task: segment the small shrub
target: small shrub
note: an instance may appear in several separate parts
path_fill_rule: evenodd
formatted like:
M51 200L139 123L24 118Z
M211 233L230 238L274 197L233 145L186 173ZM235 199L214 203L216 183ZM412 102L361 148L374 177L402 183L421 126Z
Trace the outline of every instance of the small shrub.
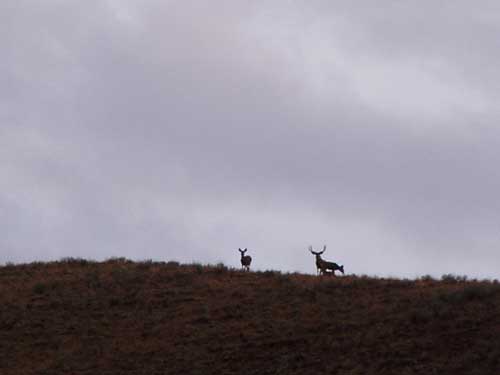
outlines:
M461 289L449 291L442 291L437 294L437 298L447 303L456 304L462 304L469 301L476 300L480 300L484 299L489 298L500 291L500 287L496 286L492 284L473 284L467 285Z
M175 273L174 278L174 282L176 286L188 286L193 284L194 279L195 275L192 273L188 273L184 271L185 272L179 272Z
M101 285L99 272L96 270L91 270L93 271L88 272L86 276L86 280L88 288L92 289L96 289L100 287Z
M463 276L451 274L443 274L440 280L446 283L454 283L463 282L467 281L467 276L463 275Z
M419 278L420 281L429 282L435 281L435 279L430 275L424 275Z
M133 263L131 260L127 259L124 257L112 257L106 260L107 263L119 263L128 264Z
M411 311L409 315L410 317L411 322L418 325L427 323L433 319L434 315L434 311L432 307L433 306L422 306L420 307L415 309Z
M150 259L142 261L136 263L136 265L137 269L142 270L149 270L153 265L153 261Z
M86 259L80 258L67 257L63 257L57 262L60 263L72 265L75 265L86 266L90 264L92 262Z
M362 275L360 276L356 276L351 279L345 286L349 286L355 288L366 288L377 284L376 278L368 276L369 275Z
M204 268L201 264L197 263L195 263L191 266L193 266L196 273L198 274L202 274L204 272Z
M142 272L134 268L122 267L115 267L111 270L110 274L113 280L119 285L126 286L131 285L136 286L140 283L143 282L146 275Z
M270 277L275 277L279 274L278 273L277 271L270 270L266 270L262 272L263 276L265 277L272 278Z
M438 297L430 301L429 308L431 308L434 314L434 317L439 318L445 319L452 318L453 315L457 313L457 309L451 304L449 300L444 299L439 296Z
M404 279L403 279L398 282L398 286L402 287L403 288L409 288L413 287L414 283L412 280L406 278Z
M45 293L46 289L46 285L44 283L38 282L33 287L33 292L36 294L41 294Z
M500 291L500 288L492 284L477 284L475 285L469 285L464 288L462 292L465 300L469 300L480 299L488 298Z
M180 265L180 263L176 261L168 261L166 264L167 267L172 268L178 268Z
M228 267L223 264L225 263L220 262L216 264L215 269L215 273L220 274L227 273L228 271Z

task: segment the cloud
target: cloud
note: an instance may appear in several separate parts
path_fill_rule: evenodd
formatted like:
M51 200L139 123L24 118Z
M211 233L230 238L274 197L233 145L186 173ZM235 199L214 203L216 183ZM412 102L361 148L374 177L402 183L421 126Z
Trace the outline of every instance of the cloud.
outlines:
M0 6L0 42L7 57L1 62L0 115L0 224L8 233L0 239L0 262L80 256L100 259L113 256L227 263L238 266L237 247L249 247L256 267L314 272L313 261L306 247L328 245L328 257L345 264L348 272L409 276L451 272L494 277L500 208L496 198L500 179L496 171L499 159L497 43L493 35L498 34L493 1L474 8L465 2L448 6L388 2L386 8L327 2L275 2L266 5L228 1L213 3L148 1L139 7L135 2L4 2Z

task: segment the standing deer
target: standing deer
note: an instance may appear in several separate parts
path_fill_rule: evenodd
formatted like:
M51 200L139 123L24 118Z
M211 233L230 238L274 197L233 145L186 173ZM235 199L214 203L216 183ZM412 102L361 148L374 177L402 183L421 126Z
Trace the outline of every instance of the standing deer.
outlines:
M250 265L252 260L251 256L247 256L243 255L247 252L247 248L246 247L243 251L240 247L239 249L240 254L241 252L241 261L242 269L249 271Z
M315 254L316 260L317 274L327 274L327 273L332 275L335 276L335 271L337 270L344 274L344 267L343 265L339 265L333 262L326 261L321 258L321 254L325 253L326 248L326 244L321 252L314 252L312 246L309 246L309 250L314 256ZM329 269L332 272L328 272Z

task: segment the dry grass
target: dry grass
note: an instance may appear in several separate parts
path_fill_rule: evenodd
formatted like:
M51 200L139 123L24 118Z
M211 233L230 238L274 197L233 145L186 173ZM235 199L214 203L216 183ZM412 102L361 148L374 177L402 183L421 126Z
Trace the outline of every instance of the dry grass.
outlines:
M213 266L183 265L176 263L134 262L119 258L100 263L79 259L65 259L59 262L0 266L0 374L89 374L93 373L140 374L396 374L500 374L500 287L497 283L466 280L448 275L439 281L426 276L416 281L362 277L320 277L271 271L246 273L230 269L221 264Z

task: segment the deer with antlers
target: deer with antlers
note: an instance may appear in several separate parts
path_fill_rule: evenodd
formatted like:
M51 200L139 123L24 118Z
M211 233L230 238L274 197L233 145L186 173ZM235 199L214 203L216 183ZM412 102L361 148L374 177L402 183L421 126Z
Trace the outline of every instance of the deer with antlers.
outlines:
M242 269L248 271L249 271L252 260L251 256L245 255L243 255L247 252L247 248L246 248L243 250L240 248L238 249L241 254L241 261Z
M322 251L318 252L314 251L313 250L312 246L309 246L309 250L314 256L315 254L316 260L317 274L323 275L326 274L330 274L334 276L335 276L335 271L337 270L344 274L344 266L342 265L338 265L337 263L326 261L321 258L321 254L325 253L326 248L325 244Z

